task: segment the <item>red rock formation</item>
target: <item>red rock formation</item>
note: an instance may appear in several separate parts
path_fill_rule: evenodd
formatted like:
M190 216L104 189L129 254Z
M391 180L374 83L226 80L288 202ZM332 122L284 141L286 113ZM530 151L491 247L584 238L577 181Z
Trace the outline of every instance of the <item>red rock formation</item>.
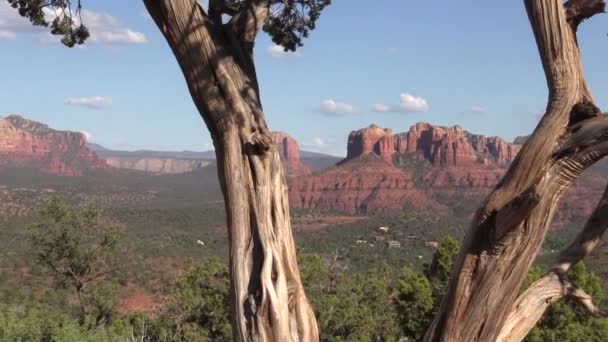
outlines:
M509 143L498 137L488 137L472 134L466 131L460 126L446 127L434 126L427 123L416 123L407 133L403 134L400 142L396 147L399 152L404 153L408 152L420 154L423 158L431 162L433 166L454 167L469 167L479 164L506 167L514 158L521 146Z
M362 155L375 154L379 156L384 160L392 164L393 153L414 153L419 160L428 160L434 166L439 166L451 168L456 167L470 167L476 165L488 165L504 167L512 161L519 150L521 146L508 143L497 137L487 137L480 135L474 135L466 131L461 126L446 127L434 126L427 123L417 123L410 128L409 132L394 135L392 129L384 129L375 125L350 133L348 138L347 159L352 159Z
M343 162L340 166L328 169L316 175L295 178L290 181L289 190L289 197L292 207L340 211L353 214L363 214L402 209L404 206L411 205L415 207L442 210L441 206L431 200L422 192L416 189L412 176L403 170L389 165L382 159L372 154L361 158Z
M85 170L107 167L105 161L88 149L85 135L77 132L56 131L45 125L25 119L17 115L13 115L5 118L0 118L0 166L33 167L49 173L71 176L82 175Z
M286 177L293 177L303 175L309 175L311 172L310 168L302 163L300 159L300 151L299 146L296 140L284 132L272 132L272 136L273 142L278 151L284 166Z
M393 137L393 131L390 129L384 129L373 124L368 127L357 131L353 131L349 134L347 150L347 159L352 159L362 155L372 154L376 154L389 163L392 163L392 157L395 152L395 145Z
M371 212L398 209L408 205L429 208L436 208L438 203L428 198L440 198L444 194L452 196L456 193L464 193L468 196L480 197L486 194L503 176L505 168L514 158L520 146L507 143L499 137L486 137L469 133L459 126L449 127L440 127L425 123L416 123L408 132L394 135L392 129L385 129L374 125L349 133L346 159L336 167L310 177L300 177L290 181L290 196L293 207L329 209L348 212Z

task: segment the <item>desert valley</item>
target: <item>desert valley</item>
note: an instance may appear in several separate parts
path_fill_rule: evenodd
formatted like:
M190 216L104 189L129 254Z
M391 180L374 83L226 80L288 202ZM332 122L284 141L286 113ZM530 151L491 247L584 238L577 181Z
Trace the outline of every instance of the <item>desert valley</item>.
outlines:
M0 342L573 342L608 342L608 243L603 238L608 225L608 114L605 22L606 0L524 0L517 2L340 1L324 0L82 0L0 0L0 68L3 78L0 113Z

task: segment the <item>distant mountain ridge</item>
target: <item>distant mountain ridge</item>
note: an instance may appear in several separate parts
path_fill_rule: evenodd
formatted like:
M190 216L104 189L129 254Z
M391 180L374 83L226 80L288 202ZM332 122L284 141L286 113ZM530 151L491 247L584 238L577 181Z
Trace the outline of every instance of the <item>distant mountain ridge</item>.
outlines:
M30 120L18 115L11 115L4 118L0 117L0 168L21 167L33 168L48 173L69 176L79 176L92 169L104 169L108 167L104 159L99 157L96 153L88 148L86 137L83 133L55 130L44 124Z
M159 151L149 150L121 151L108 149L101 145L89 142L88 147L102 157L106 159L109 165L118 168L136 170L160 174L169 173L181 173L190 172L205 167L215 160L215 151ZM273 132L273 139L283 161L287 177L292 177L303 175L322 170L338 162L341 158L321 153L300 150L298 142L288 134L284 132Z

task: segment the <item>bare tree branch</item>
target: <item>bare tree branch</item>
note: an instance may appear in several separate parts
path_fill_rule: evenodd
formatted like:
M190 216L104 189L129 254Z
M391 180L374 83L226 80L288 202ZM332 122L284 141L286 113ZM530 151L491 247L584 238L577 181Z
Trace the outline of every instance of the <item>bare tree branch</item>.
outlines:
M598 205L587 222L584 228L575 239L557 258L557 264L552 268L561 272L567 272L571 266L588 256L597 245L608 227L608 186L607 186Z
M582 230L576 238L557 258L557 264L544 276L535 282L517 298L515 306L508 316L497 341L521 341L537 323L550 305L563 298L568 297L578 302L592 315L602 317L608 314L604 311L598 308L593 304L592 297L583 290L577 287L568 280L567 274L571 267L591 253L608 227L608 185L596 208Z
M603 0L569 0L564 3L564 7L566 8L566 18L567 22L571 25L572 29L576 32L579 24L583 21L591 17L596 14L604 13L606 5Z

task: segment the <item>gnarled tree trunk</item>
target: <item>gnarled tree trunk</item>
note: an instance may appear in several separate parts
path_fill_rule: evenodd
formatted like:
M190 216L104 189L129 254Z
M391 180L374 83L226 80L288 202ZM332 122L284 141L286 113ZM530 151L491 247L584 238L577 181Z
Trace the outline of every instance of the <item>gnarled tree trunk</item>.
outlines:
M608 117L600 113L586 83L576 37L577 26L582 20L605 10L604 0L572 0L565 3L559 0L524 0L537 43L548 84L549 96L546 113L514 161L506 174L476 213L455 265L450 285L439 311L425 337L425 341L495 341L501 333L514 308L515 301L528 270L540 249L553 217L558 202L565 190L579 174L608 153ZM523 316L529 313L520 311L516 314ZM511 341L517 339L502 338Z
M300 279L290 221L286 184L279 156L272 143L270 132L264 119L253 60L253 41L268 13L268 1L253 0L227 24L221 23L221 9L215 8L224 2L210 0L208 15L195 0L144 0L146 7L169 44L183 72L192 97L211 134L215 146L220 182L224 196L228 222L232 305L231 316L235 341L318 341L317 325Z
M607 186L596 208L582 230L576 238L557 258L557 262L545 276L535 282L517 298L516 302L505 323L497 341L522 341L541 318L549 305L565 297L569 297L579 303L593 316L606 316L607 313L597 308L593 303L592 298L581 289L577 287L568 280L567 274L571 267L589 255L599 242L602 236L608 227L608 186Z

